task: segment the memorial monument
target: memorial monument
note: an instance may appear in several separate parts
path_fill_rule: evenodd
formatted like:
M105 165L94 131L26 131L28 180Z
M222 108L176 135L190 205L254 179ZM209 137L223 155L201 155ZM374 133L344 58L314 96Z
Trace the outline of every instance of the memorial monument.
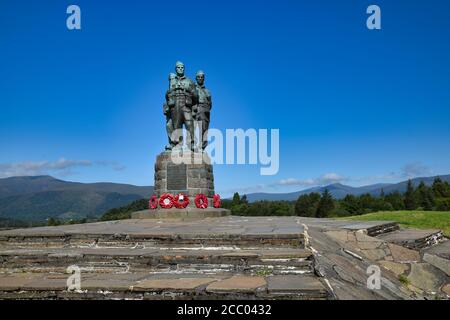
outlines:
M133 218L199 218L229 215L230 211L220 207L220 197L215 193L213 167L210 159L205 150L208 144L208 138L207 134L209 127L212 104L211 94L205 85L205 73L201 71L196 72L196 83L185 75L185 67L183 63L178 61L175 66L175 73L170 73L168 78L169 82L163 105L163 113L166 118L166 127L168 142L163 152L157 156L154 171L154 194L150 200L148 210L133 213ZM195 135L196 130L200 136L198 140Z

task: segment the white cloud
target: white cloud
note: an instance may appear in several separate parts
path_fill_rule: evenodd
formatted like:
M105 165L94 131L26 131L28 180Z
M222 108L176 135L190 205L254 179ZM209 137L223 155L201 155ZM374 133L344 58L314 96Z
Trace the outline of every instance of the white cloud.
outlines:
M298 185L302 184L302 180L297 179L293 178L286 178L288 179L283 179L278 182L279 185L287 186L294 185Z
M418 177L431 176L435 173L427 166L419 162L415 162L406 164L397 171L392 171L386 174L352 178L351 181L356 182L360 185L362 184L365 185L376 183L394 183L399 182L404 180Z
M53 170L61 170L79 166L91 166L92 162L88 160L69 160L64 158L60 158L60 159L54 162L46 162L48 165L48 169Z
M315 178L301 179L291 177L267 184L261 184L253 186L237 188L224 191L228 194L236 191L243 194L247 193L262 192L279 192L278 190L288 187L297 186L299 190L317 186L324 186L336 183L344 183L355 186L368 185L376 183L394 183L405 180L410 178L433 175L433 171L427 166L419 162L415 162L406 164L398 170L384 174L359 177L353 177L343 176L336 173L327 173Z
M10 163L0 163L0 178L3 178L15 176L32 176L48 174L53 174L63 176L73 175L75 173L71 170L78 167L90 167L94 165L108 166L117 171L121 171L125 169L125 167L115 162L105 161L98 161L94 162L89 160L73 160L62 158L55 161L29 161Z
M240 194L246 194L251 193L264 192L267 187L267 185L261 184L257 184L259 185L245 187L241 187L232 189L223 190L222 192L225 196L227 195L231 195L237 192Z
M122 171L126 169L126 167L125 166L118 163L114 161L96 161L96 165L97 164L101 166L111 167L113 170L118 171Z
M280 186L303 186L308 187L313 186L326 185L335 183L339 183L343 182L348 179L336 173L328 173L319 177L307 179L301 179L291 178L283 179L274 184Z
M406 178L411 178L423 176L427 176L432 174L432 172L429 167L420 163L421 162L413 162L415 163L411 163L407 164L401 168L400 176Z
M327 185L335 183L340 183L345 181L349 179L335 173L328 173L321 176L315 178L305 179L287 178L273 183L267 184L260 184L252 186L235 188L233 189L223 190L224 195L232 194L235 192L239 192L240 194L244 194L262 192L272 192L276 191L280 187L294 186L305 187L309 187Z

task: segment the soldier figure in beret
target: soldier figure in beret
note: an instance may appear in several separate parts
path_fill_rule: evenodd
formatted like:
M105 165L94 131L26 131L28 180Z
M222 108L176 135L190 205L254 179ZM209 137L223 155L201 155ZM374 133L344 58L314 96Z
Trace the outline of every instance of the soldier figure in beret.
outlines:
M210 91L206 88L204 83L205 79L205 75L203 71L199 70L196 75L196 79L197 103L194 107L195 117L196 122L201 126L201 132L202 150L206 148L208 141L207 132L209 128L210 118L210 111L212 107L212 101Z

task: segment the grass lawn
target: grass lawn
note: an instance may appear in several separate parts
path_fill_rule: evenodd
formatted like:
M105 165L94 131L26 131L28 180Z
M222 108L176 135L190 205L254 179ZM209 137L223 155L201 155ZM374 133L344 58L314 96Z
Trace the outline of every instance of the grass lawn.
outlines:
M363 215L338 218L344 220L353 220L370 221L389 220L398 222L401 226L406 228L429 229L440 229L448 237L450 237L450 211L385 211L381 212L371 213Z

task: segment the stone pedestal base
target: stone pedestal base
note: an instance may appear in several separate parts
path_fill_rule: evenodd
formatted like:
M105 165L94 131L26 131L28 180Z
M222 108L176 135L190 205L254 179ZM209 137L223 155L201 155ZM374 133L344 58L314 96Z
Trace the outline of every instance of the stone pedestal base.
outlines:
M173 195L184 193L188 195L190 199L189 208L196 208L194 202L196 194L204 194L208 199L209 206L212 207L213 205L212 199L214 195L214 186L213 167L210 159L206 153L201 152L195 153L186 150L181 153L167 151L158 155L155 164L155 178L154 193L158 198L164 193L169 193Z
M184 220L197 219L201 219L215 217L221 217L230 215L231 211L226 209L218 208L211 208L201 209L188 207L185 209L172 208L170 209L150 209L139 211L132 213L132 219L180 219Z

